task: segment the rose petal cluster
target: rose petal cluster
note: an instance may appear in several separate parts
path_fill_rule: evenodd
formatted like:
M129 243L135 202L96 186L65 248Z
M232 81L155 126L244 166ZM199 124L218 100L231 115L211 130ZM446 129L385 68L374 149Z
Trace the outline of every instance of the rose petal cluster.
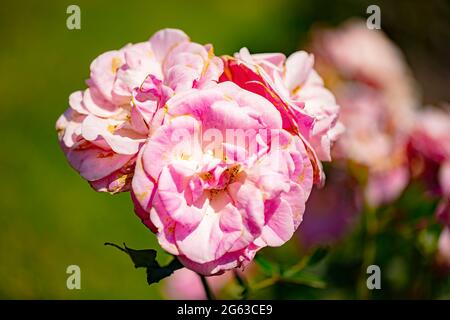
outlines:
M282 117L283 128L294 135L298 135L302 138L311 157L314 169L314 181L319 184L323 184L324 175L320 161L331 161L331 146L344 130L342 124L338 122L339 107L332 93L326 89L322 79L313 68L314 62L314 57L304 51L295 52L287 58L281 53L250 54L247 48L243 48L233 57L224 57L224 72L220 81L231 81L243 88L266 98L276 107Z
M282 129L281 116L268 100L251 92L243 90L231 82L223 82L213 88L186 92L168 100L164 123L158 128L147 142L138 158L132 185L133 198L144 223L148 216L157 231L158 242L165 250L174 255L185 265L203 274L213 274L248 263L259 249L266 246L278 246L290 239L301 221L306 200L311 190L313 173L312 166L301 139ZM241 143L233 143L233 139L221 139L228 136L227 132L242 132L246 139ZM211 133L211 140L202 133Z
M235 57L214 55L213 46L194 43L180 30L164 29L152 36L149 41L102 54L92 62L88 88L74 93L69 97L69 109L56 121L60 144L70 164L95 190L113 193L130 191L136 213L145 225L156 234L159 244L188 268L205 275L220 274L227 270L247 265L261 248L268 246L280 246L290 239L302 220L306 202L314 184L323 184L324 178L321 161L331 161L330 148L342 130L338 120L339 106L313 67L313 57L302 50L286 59L282 53L251 55L243 48Z
M69 96L69 107L58 120L56 125L61 146L71 166L98 191L105 191L113 193L129 190L130 183L137 154L147 138L152 127L158 125L161 119L156 116L167 100L176 93L193 88L206 87L216 80L222 72L222 63L220 58L214 56L211 45L204 46L191 42L186 34L179 30L167 29L156 33L149 41L132 45L127 45L119 50L109 51L100 55L90 65L90 78L86 81L88 88L83 91L76 91Z

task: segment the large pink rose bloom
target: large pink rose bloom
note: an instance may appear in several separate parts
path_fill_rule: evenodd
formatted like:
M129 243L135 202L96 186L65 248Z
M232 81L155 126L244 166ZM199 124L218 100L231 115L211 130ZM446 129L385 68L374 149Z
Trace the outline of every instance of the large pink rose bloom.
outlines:
M191 88L204 88L217 81L223 69L221 60L214 56L211 45L204 46L191 42L181 30L165 29L154 34L149 41L132 45L128 45L119 50L109 51L96 58L90 66L90 77L87 81L88 89L71 93L69 100L70 106L58 120L56 126L61 146L71 166L98 191L119 192L128 190L137 154L153 127L159 125L161 118L158 113L168 99L175 94Z
M233 57L223 57L225 69L220 81L232 81L241 87L264 97L270 101L280 114L283 128L294 135L298 135L303 141L312 161L314 169L314 181L319 184L323 183L324 178L320 161L331 161L330 149L332 144L343 130L343 126L337 122L339 109L334 97L324 86L322 79L313 68L314 62L313 56L303 51L296 52L287 58L281 53L251 54L244 48Z
M394 200L403 190L409 180L406 150L409 132L413 123L415 109L418 103L417 91L401 52L397 49L381 31L368 29L363 21L351 21L336 29L323 29L314 33L311 47L315 55L318 70L334 94L341 108L339 119L344 125L346 129L333 150L334 157L349 160L365 168L367 172L366 198L369 204L376 206Z
M166 103L164 122L150 137L138 156L136 170L132 183L132 191L137 211L145 223L156 232L159 243L165 250L174 255L188 268L205 275L217 274L229 269L246 265L260 248L267 246L280 246L290 239L301 222L305 204L312 187L313 171L309 157L302 140L283 129L281 115L266 98L245 90L230 82L226 82L209 89L193 90L175 96Z

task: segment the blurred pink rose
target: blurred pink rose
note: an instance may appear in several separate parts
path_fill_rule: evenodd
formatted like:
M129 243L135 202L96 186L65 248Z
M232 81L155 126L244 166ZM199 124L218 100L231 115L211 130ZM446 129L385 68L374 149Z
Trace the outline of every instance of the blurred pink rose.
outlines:
M450 159L450 107L445 107L441 109L433 107L428 107L416 113L413 131L411 134L411 142L412 146L416 151L421 153L425 157L437 163L444 163Z
M439 239L438 244L438 255L437 257L439 265L443 267L446 271L450 270L450 231L449 227L446 227L442 232Z
M189 89L207 87L217 80L223 69L221 59L214 56L211 45L204 46L191 42L181 30L167 29L158 32L147 42L126 46L119 50L111 51L102 54L93 61L90 67L90 77L87 81L88 89L71 93L69 100L70 106L58 120L56 126L61 146L71 166L98 191L105 191L114 193L128 190L133 172L136 155L148 136L150 128L162 120L155 115L173 94ZM145 104L140 103L145 95Z
M448 106L441 109L430 107L417 112L414 127L411 133L409 148L410 164L413 175L423 180L430 194L441 198L441 202L438 207L436 212L438 219L445 224L450 225L449 213L450 209L449 201L450 196L450 109Z
M199 275L193 271L183 267L182 269L176 270L173 275L164 280L163 286L164 294L167 298L175 300L206 300L207 297ZM236 281L233 272L226 272L222 274L209 277L206 277L206 281L214 296L219 299L223 298L224 288L231 283ZM254 270L250 266L244 270L235 270L241 278L248 280Z
M165 294L169 299L178 300L205 300L207 299L205 291L198 274L186 268L182 268L173 272L175 273L165 280L164 290ZM230 272L225 272L227 273L206 278L207 284L216 298L225 285L233 278L233 274Z
M167 102L164 122L152 135L139 154L132 184L132 191L136 209L142 219L151 229L156 231L159 243L165 250L174 255L188 268L205 275L219 274L226 270L246 265L260 248L267 246L280 246L290 239L301 222L305 204L312 187L313 172L311 162L301 139L282 129L282 117L267 99L245 90L230 82L224 82L210 89L192 90L177 95ZM229 139L228 133L238 134L237 144L233 136Z
M392 118L402 122L402 126L410 125L413 108L418 105L419 98L417 94L418 88L405 61L403 54L387 36L380 30L371 30L367 28L365 21L353 19L348 21L336 29L327 29L317 30L313 35L312 49L317 59L319 71L329 80L331 86L339 87L341 81L349 81L366 85L382 93L387 102L386 107Z
M324 188L317 188L313 189L304 214L304 219L297 231L297 235L303 248L307 250L311 247L325 245L332 245L338 241L350 231L357 221L363 205L362 193L356 181L342 169L332 168L334 169L327 172L327 182Z
M441 201L437 209L437 216L439 220L445 225L450 228L450 160L448 160L440 167L440 173L439 178L442 195Z
M414 127L411 133L409 144L409 153L411 168L414 175L423 179L430 192L437 196L450 198L450 138L450 108L446 107L440 109L433 107L428 107L416 113Z
M336 29L324 29L314 32L311 48L316 57L317 68L336 97L341 108L339 119L344 125L346 129L338 141L333 151L334 157L348 160L366 168L367 172L366 199L370 205L375 206L390 202L399 196L409 181L409 172L407 164L407 146L409 133L414 121L414 113L418 103L417 89L401 53L380 30L369 30L363 21L353 20Z
M433 107L428 107L418 112L415 118L414 127L411 133L409 148L410 164L412 174L423 181L429 193L434 196L440 198L435 214L438 221L445 226L440 236L438 244L438 256L437 254L438 265L447 273L450 269L450 160L450 108L445 106L441 109Z

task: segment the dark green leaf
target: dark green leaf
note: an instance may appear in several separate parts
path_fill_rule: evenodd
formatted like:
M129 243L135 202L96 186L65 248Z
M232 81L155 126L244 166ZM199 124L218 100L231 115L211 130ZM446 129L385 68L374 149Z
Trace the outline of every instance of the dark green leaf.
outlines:
M111 243L105 243L105 245L112 246L126 253L132 260L134 264L135 268L146 268L147 277L147 281L149 285L158 282L162 279L171 275L174 271L183 267L183 266L176 257L167 265L162 267L156 260L157 252L152 249L148 249L138 250L127 247L125 243L123 248L115 244Z
M135 266L135 268L148 267L154 267L158 266L158 264L156 260L156 256L157 252L155 250L151 249L138 250L132 249L126 246L125 242L124 244L124 248L112 243L105 243L105 245L107 245L115 247L124 252L128 254L132 260Z
M325 281L316 275L314 274L303 271L302 271L295 274L287 276L282 276L280 280L290 283L304 285L309 286L315 288L324 288L326 285Z
M166 266L162 267L158 265L157 267L147 267L147 281L149 285L156 283L165 278L169 276L176 270L184 267L179 261L176 257Z
M259 254L255 256L255 261L261 269L262 272L267 275L270 276L276 273L278 273L278 267L269 261Z
M312 266L318 263L324 259L327 255L329 251L329 248L325 247L321 248L316 249L310 258L308 264L308 266Z
M154 249L149 249L137 250L129 248L124 244L124 246L128 254L132 260L135 266L135 268L146 267L157 267L158 265L156 258L157 253Z
M248 298L249 292L250 290L247 282L244 278L244 277L239 274L236 270L233 270L234 276L236 281L240 286L242 288L241 297L242 300L246 300Z

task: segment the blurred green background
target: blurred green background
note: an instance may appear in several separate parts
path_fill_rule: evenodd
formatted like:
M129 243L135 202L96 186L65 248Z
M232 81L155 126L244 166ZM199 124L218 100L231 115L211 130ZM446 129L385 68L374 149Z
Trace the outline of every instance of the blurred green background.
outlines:
M103 246L104 242L126 243L132 248L158 248L154 237L134 215L128 193L112 196L94 192L67 163L58 145L54 127L56 119L66 109L70 92L85 88L84 80L89 77L89 63L102 52L121 47L127 43L145 41L157 30L167 27L181 28L196 42L214 44L216 54L231 54L246 45L252 52L279 51L289 54L306 42L312 25L323 23L334 25L353 16L367 17L366 9L369 4L379 4L382 11L382 27L402 48L424 90L425 102L450 100L444 79L448 79L449 10L446 1L427 1L422 4L400 3L396 5L377 1L265 1L258 0L196 1L139 1L129 0L125 2L97 1L7 1L0 5L0 35L2 43L0 53L0 142L0 165L3 181L0 186L0 298L15 299L155 299L163 297L159 284L151 287L146 284L144 270L135 270L127 257L115 249ZM81 267L81 290L67 290L66 285L66 267L72 263ZM66 25L66 9L72 3L81 7L81 30L67 30Z

